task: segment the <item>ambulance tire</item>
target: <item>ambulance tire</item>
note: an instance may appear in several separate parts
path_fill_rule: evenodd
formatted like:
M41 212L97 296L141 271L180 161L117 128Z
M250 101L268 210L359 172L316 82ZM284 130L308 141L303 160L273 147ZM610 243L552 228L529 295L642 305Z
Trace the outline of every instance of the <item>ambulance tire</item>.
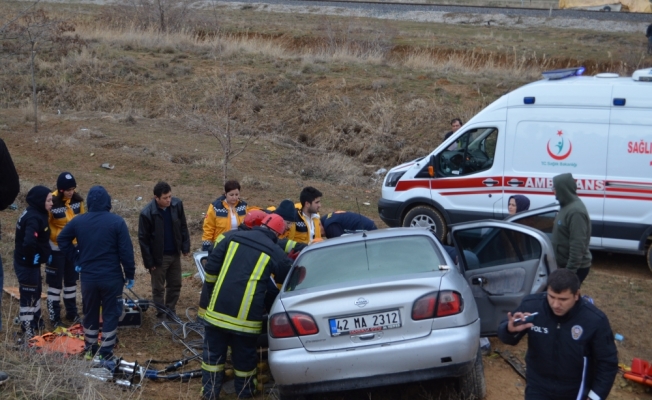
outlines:
M417 206L409 211L403 221L403 227L428 227L442 242L445 238L447 233L447 226L445 221L439 212L431 207L427 206Z
M650 270L652 271L652 244L648 247L647 252L647 263Z

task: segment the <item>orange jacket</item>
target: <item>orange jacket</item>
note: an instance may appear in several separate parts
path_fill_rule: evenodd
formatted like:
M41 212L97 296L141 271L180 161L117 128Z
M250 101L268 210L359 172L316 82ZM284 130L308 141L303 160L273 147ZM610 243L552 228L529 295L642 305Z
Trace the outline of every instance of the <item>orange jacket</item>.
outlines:
M226 201L226 196L221 196L209 205L205 218L203 226L202 245L202 250L209 250L219 235L235 228L243 222L248 210L247 203L240 199L234 208L237 220L237 224L234 228L231 225L230 207Z
M57 240L58 235L62 231L66 224L76 216L86 212L83 200L68 199L64 199L62 204L57 205L53 204L53 208L49 212L50 241L50 245L53 250L59 251ZM57 189L52 194L55 198L57 195ZM72 242L76 244L76 239Z
M299 243L310 244L310 235L308 231L308 224L301 211L301 203L295 203L295 207L297 210L295 217L296 221L290 227L279 239L289 239ZM313 223L315 231L314 236L315 239L321 239L320 218L319 214L314 214L310 217Z

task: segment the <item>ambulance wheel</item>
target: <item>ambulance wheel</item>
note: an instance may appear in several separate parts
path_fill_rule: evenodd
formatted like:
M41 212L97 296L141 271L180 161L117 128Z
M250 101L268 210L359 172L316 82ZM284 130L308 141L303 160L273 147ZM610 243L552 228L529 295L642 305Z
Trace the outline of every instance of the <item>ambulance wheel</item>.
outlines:
M427 206L417 206L409 211L403 221L403 227L424 227L429 228L442 242L447 235L447 227L445 221L439 212L431 207Z
M652 244L648 247L647 252L647 263L650 270L652 271Z

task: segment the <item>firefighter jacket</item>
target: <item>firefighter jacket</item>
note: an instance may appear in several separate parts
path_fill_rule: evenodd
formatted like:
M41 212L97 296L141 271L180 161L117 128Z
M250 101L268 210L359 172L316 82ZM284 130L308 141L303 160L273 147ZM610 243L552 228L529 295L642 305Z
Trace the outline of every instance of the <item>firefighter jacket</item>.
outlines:
M498 337L505 344L516 345L527 333L528 341L526 357L526 374L527 386L551 399L606 399L609 393L618 370L618 360L614 337L608 320L605 314L589 302L582 298L563 316L556 316L550 307L547 298L547 292L526 296L515 312L538 312L531 328L515 334L508 332L507 321L502 322L498 329Z
M50 192L49 189L43 186L38 186L29 191L27 198L28 207L21 215L18 219L16 226L15 239L14 262L19 265L25 267L40 267L40 264L47 262L51 252L49 241L48 210L44 207L47 196Z
M59 251L57 240L57 237L61 231L69 221L77 215L85 213L85 210L83 198L75 192L71 199L59 199L57 189L52 193L53 197L53 206L49 213L50 243L52 250Z
M222 240L218 242L210 254L205 267L205 281L201 291L211 295L200 297L200 309L205 309L204 320L213 325L239 334L256 335L261 333L265 306L264 301L271 274L275 275L278 280L282 282L288 274L292 262L278 246L276 235L265 227L255 227L249 231L238 231L228 235Z
M156 200L152 200L141 212L139 217L138 238L144 265L148 270L154 266L158 267L162 266L164 251L164 238L165 232L164 223L164 219L159 210ZM172 231L177 252L185 254L190 253L190 237L182 201L176 197L172 197L170 207L172 222Z
M295 222L290 227L279 239L289 239L298 243L311 244L311 239L309 229L308 227L309 221L302 213L299 202L295 204L297 211L295 218ZM321 239L320 218L319 214L313 214L309 217L312 221L314 228L314 239Z
M203 226L202 245L202 250L206 251L209 250L217 238L220 234L231 230L234 228L231 224L230 206L227 204L225 196L221 196L208 206ZM234 208L236 214L237 222L236 227L243 222L248 210L247 203L240 199Z

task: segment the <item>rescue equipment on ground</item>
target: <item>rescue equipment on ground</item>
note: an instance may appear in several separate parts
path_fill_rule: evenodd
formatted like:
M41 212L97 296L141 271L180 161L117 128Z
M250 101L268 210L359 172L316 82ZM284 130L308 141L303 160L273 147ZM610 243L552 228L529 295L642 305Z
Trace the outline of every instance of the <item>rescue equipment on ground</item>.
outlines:
M635 382L649 386L652 386L652 365L648 362L637 358L633 358L631 369L632 370L624 372L624 378L631 380Z

